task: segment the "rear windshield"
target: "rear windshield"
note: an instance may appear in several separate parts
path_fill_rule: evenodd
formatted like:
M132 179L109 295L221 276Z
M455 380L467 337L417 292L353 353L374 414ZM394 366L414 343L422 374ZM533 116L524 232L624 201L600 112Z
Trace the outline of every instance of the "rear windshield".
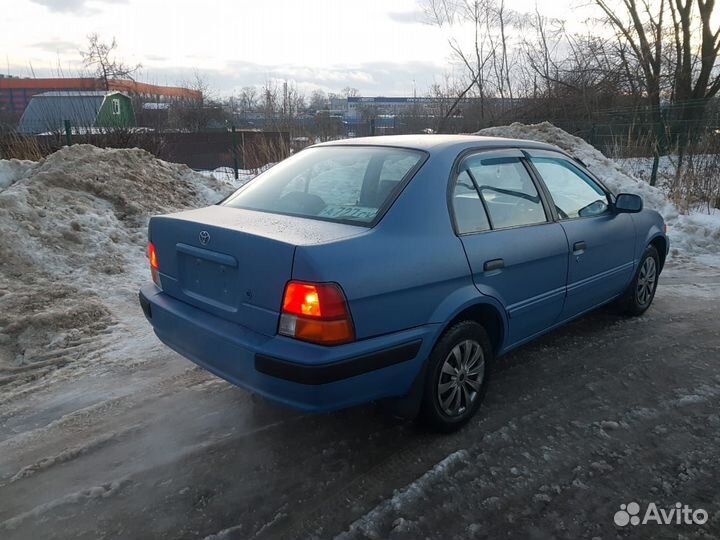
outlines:
M383 147L361 146L331 146L307 149L280 163L256 178L225 201L222 205L232 207L356 224L371 224L393 199L402 187L404 180L417 169L424 157L422 152L411 150Z

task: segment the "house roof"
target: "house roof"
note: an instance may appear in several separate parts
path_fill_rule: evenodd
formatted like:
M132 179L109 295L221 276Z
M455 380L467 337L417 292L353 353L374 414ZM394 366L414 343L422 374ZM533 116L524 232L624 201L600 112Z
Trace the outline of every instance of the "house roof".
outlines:
M40 133L64 130L64 121L68 119L74 128L88 128L95 125L96 119L104 100L108 96L118 94L125 95L118 92L92 91L52 91L33 96L29 104L23 113L17 130L22 133Z

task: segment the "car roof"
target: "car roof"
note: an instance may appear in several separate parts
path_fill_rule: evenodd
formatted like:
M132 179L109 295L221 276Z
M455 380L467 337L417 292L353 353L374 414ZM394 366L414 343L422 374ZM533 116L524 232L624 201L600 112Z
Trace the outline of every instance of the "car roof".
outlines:
M559 147L545 143L527 140L471 135L419 134L414 135L394 135L354 138L327 142L314 145L315 147L344 145L351 146L364 145L398 147L430 151L435 151L456 148L460 150L471 146L479 148L532 148L563 152Z

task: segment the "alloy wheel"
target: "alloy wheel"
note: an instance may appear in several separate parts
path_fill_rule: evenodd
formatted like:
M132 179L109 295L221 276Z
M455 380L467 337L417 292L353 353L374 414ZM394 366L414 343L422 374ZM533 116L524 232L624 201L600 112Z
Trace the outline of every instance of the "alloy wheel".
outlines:
M437 398L441 409L447 416L456 417L463 414L472 407L480 392L485 374L485 360L483 350L480 344L474 340L464 340L453 347L442 365L437 386Z
M638 278L636 288L636 296L638 303L642 306L647 305L651 300L657 277L657 268L655 260L653 257L647 257L642 264Z

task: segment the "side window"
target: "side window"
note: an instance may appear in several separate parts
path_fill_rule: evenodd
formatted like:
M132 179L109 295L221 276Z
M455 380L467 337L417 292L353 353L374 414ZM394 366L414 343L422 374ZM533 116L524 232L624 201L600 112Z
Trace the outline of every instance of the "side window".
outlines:
M547 222L547 217L539 194L529 174L519 158L483 158L481 154L467 158L464 167L475 180L488 211L492 228L496 229L543 223Z
M115 115L120 115L120 100L118 99L112 99L112 114Z
M458 233L462 234L486 231L490 229L490 225L482 202L467 171L462 171L457 178L453 190L452 201Z
M550 193L560 218L565 219L572 219L582 217L592 217L606 213L609 208L607 196L600 186L587 175L569 161L557 158L532 158L532 162L539 172Z

